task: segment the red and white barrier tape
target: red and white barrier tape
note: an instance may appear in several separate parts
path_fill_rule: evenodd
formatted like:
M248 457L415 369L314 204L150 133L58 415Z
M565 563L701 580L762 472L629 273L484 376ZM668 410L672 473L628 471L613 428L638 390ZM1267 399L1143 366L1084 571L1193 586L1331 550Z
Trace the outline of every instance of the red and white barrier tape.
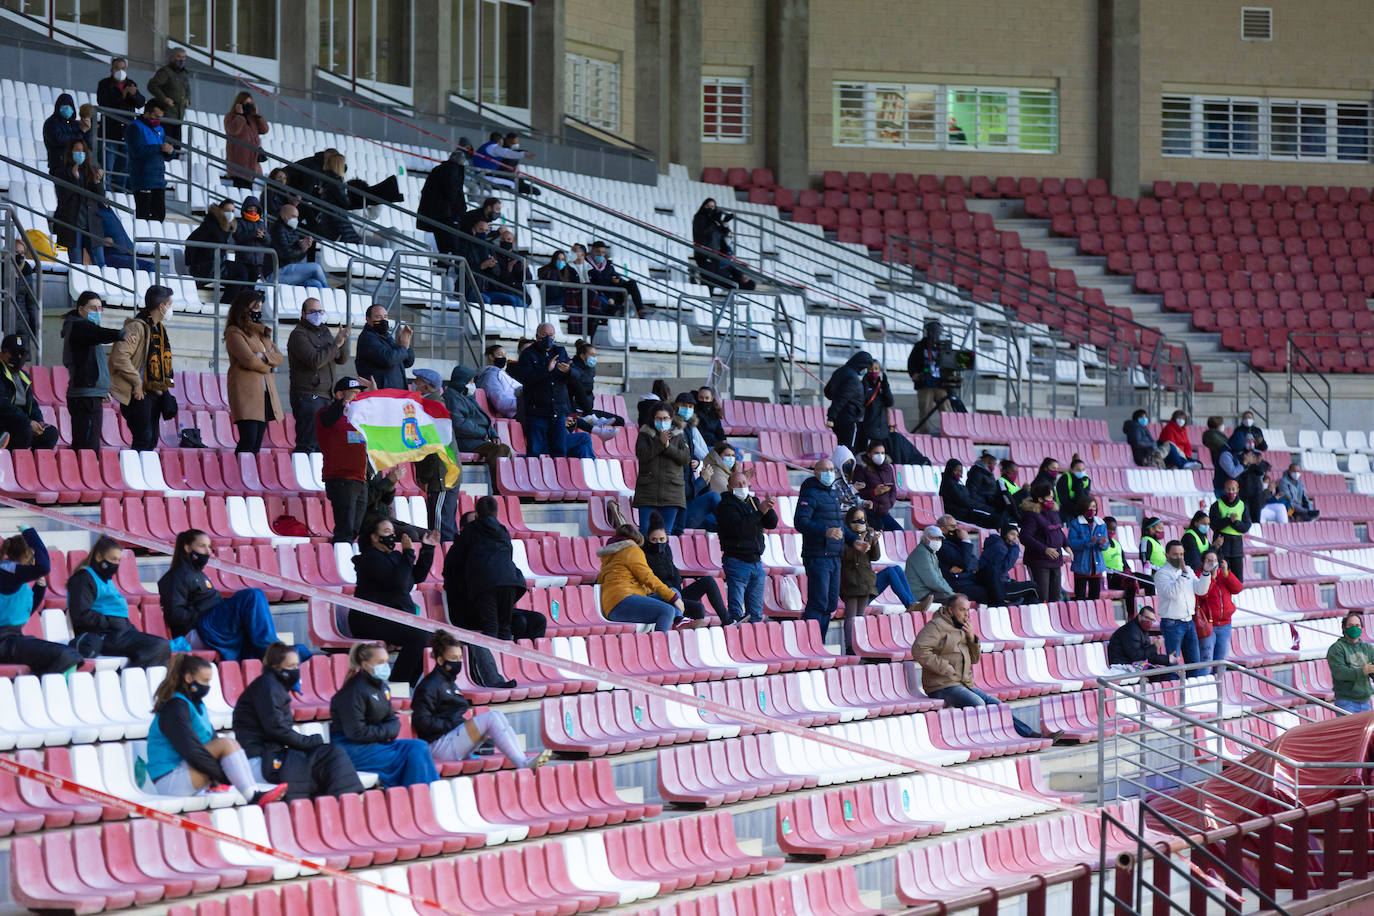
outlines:
M308 859L248 840L199 823L188 818L111 795L41 769L29 766L0 755L0 769L21 778L30 779L51 788L72 794L103 806L117 809L218 842L230 844L332 877L408 899L414 903L456 916L470 916L470 911L457 908L365 879L356 874L334 868L323 862Z

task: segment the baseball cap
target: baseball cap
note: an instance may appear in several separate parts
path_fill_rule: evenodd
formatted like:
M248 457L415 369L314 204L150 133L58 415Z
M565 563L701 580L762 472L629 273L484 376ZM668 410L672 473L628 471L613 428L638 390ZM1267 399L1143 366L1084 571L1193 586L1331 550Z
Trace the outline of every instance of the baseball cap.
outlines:
M337 380L332 390L336 393L352 390L363 390L365 386L356 377L346 376Z
M938 539L942 540L944 538L944 534L940 528L936 525L929 525L924 528L923 533L925 537L933 540Z
M13 333L5 336L0 344L0 349L16 354L29 353L29 347L27 337Z
M426 369L419 369L413 371L411 382L418 381L422 381L436 389L442 387L442 382L440 376L434 370Z

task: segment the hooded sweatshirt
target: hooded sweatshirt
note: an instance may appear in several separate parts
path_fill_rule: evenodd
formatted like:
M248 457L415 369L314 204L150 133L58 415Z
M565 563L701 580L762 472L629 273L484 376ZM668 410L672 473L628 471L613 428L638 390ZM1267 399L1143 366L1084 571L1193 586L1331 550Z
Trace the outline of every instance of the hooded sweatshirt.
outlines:
M466 385L475 378L473 371L466 366L458 365L452 371L449 382L443 388L443 401L449 412L453 429L455 446L462 452L472 452L480 445L497 437L497 431L489 416L482 409L474 396L466 392Z
M835 370L825 387L824 394L832 402L826 417L834 423L857 423L863 419L865 410L865 401L862 377L874 361L871 355L865 351L859 351L842 366Z
M43 124L43 138L47 155L47 166L49 173L55 175L62 170L67 149L74 140L87 138L76 115L77 107L73 97L67 93L62 93L56 99L52 114ZM60 109L64 106L70 107L72 113L71 117L63 117Z

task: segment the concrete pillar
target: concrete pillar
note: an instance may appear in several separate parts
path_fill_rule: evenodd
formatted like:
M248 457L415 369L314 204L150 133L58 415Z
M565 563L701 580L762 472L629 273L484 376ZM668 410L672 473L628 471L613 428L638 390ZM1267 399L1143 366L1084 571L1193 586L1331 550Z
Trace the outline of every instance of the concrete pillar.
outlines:
M455 54L452 45L452 3L448 0L415 0L413 9L414 85L414 105L417 112L443 115L449 113L448 96L455 84L452 70Z
M151 61L160 66L166 59L167 43L170 26L170 0L127 0L127 25L128 45L127 52L131 57ZM139 82L146 82L145 76Z
M766 165L773 170L776 182L789 187L808 187L810 183L808 141L808 104L809 16L810 0L767 0L767 33L765 53L764 158Z
M700 0L674 0L674 19L670 45L669 118L669 156L660 155L660 168L666 170L664 159L683 164L691 176L699 175L701 168L701 81L702 13Z
M1133 197L1139 194L1142 182L1140 136L1141 102L1141 60L1140 56L1141 0L1099 0L1098 45L1098 175L1107 180L1112 194Z
M320 0L293 0L279 4L278 35L280 81L283 86L306 89L313 88L315 70L319 63Z
M667 86L671 83L668 76L669 56L666 50L671 44L671 0L640 0L635 6L635 100L633 141L655 153L660 172L666 173L669 147Z
M531 9L530 71L531 81L529 104L532 126L555 136L562 136L564 114L565 78L566 0L540 0Z

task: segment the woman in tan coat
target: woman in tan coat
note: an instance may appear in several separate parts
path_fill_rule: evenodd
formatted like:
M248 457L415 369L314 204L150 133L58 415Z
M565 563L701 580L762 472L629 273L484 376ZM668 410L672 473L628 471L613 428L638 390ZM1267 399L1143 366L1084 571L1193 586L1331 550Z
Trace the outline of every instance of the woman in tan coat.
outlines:
M284 360L273 340L270 329L263 322L263 301L260 293L252 291L238 295L231 305L226 320L224 339L229 362L227 382L230 414L238 429L239 439L236 453L256 453L260 450L267 423L283 416L273 377L275 370Z
M225 133L228 137L226 155L229 176L237 188L251 188L255 179L261 177L262 171L259 161L260 143L259 136L267 134L269 130L267 121L257 110L250 92L242 91L236 96L230 112L225 115Z

